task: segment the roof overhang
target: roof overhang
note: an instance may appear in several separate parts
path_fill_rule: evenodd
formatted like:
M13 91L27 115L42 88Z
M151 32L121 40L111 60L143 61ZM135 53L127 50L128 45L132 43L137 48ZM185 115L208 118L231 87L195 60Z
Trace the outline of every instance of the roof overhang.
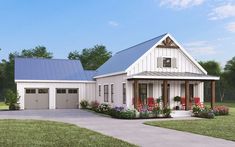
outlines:
M76 80L15 80L16 83L96 83L96 81L90 81Z
M95 79L107 77L121 75L122 74L126 74L126 72L124 71L120 71L122 72L117 72L106 74L101 75L93 77Z
M221 78L219 77L187 77L171 76L130 76L126 78L128 79L126 80L132 80L136 79L143 80L194 80L203 81L218 80Z
M144 72L143 72L133 75L127 77L127 80L139 79L148 80L199 80L204 81L215 80L219 80L220 78L221 77L212 76L204 74L193 73L185 72L158 72L150 71L146 71Z

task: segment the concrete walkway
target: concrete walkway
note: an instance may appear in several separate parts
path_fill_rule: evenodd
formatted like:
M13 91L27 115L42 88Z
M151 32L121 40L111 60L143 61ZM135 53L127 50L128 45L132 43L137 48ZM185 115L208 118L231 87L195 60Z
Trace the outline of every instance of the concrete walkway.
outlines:
M50 120L63 122L75 124L81 127L87 128L101 133L107 135L141 146L149 147L153 146L171 147L206 147L210 146L217 147L235 147L235 142L200 135L167 129L163 128L148 126L142 123L150 120L122 120L101 116L91 112L76 109L70 110L35 110L13 111L0 111L0 119L29 119ZM183 119L188 119L187 117Z

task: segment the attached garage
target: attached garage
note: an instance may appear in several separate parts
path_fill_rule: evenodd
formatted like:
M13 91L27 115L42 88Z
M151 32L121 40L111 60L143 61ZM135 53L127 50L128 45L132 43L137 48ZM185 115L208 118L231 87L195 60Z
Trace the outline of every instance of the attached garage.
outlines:
M48 90L50 90L46 88L38 89L31 88L29 89L25 89L25 109L49 109L49 94Z
M60 89L56 89L56 109L77 109L79 106L79 96L78 91L80 90L76 89L67 89L64 88Z

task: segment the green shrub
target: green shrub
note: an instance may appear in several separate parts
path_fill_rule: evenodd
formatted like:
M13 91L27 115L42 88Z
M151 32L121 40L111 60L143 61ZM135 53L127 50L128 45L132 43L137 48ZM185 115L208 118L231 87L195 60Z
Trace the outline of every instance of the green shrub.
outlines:
M20 98L17 93L13 92L11 89L7 89L4 93L5 100L5 104L9 106L9 110L19 110L20 108L19 104L18 103L19 98Z
M167 107L165 107L164 109L163 107L162 113L164 117L171 117L170 113L171 115L171 109Z
M181 97L179 96L175 96L174 99L175 102L180 102L181 101Z
M120 114L120 118L125 119L132 119L136 117L136 113L135 110L132 110L128 109L124 111L121 111Z
M82 109L86 109L87 108L89 104L87 100L82 100L80 103Z
M126 119L131 119L136 118L136 112L135 110L131 110L129 109L125 110L124 107L114 107L116 108L112 108L110 111L110 115L115 118Z
M143 110L145 111L141 111L140 114L140 118L150 118L150 114L151 112L147 110Z
M213 119L215 116L214 112L212 111L214 110L212 110L207 107L194 106L193 109L193 113L195 117L206 118Z

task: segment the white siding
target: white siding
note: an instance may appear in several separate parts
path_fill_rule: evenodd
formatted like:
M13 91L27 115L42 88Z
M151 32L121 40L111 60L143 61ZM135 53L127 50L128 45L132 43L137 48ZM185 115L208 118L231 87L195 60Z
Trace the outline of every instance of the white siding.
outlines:
M109 99L107 103L114 107L117 106L123 106L125 107L130 105L131 104L131 100L130 93L131 92L130 87L131 86L127 80L125 79L127 78L126 74L123 74L121 75L112 76L108 77L100 78L96 79L96 100L100 103L104 103L104 85L109 85ZM122 84L125 83L126 83L126 104L123 104L123 95ZM113 99L113 101L115 102L111 103L111 84L114 84L113 91L114 92ZM99 91L98 86L101 85L101 96L99 96Z
M78 88L79 90L79 102L84 99L90 99L88 100L94 99L95 91L95 83L91 84L90 83L86 85L86 83L38 83L34 82L36 83L17 83L17 90L19 94L20 98L20 101L19 99L21 109L24 109L24 100L25 88L49 88L49 109L55 109L56 99L56 88ZM88 88L89 86L89 90Z
M130 66L127 71L128 75L129 76L133 74L136 74L144 71L148 71L167 72L185 72L198 73L202 73L202 71L185 55L180 49L166 48L153 48L149 51L135 62L135 63ZM176 68L170 67L172 68L169 68L159 67L160 64L158 64L158 57L168 57L175 58L176 60Z

